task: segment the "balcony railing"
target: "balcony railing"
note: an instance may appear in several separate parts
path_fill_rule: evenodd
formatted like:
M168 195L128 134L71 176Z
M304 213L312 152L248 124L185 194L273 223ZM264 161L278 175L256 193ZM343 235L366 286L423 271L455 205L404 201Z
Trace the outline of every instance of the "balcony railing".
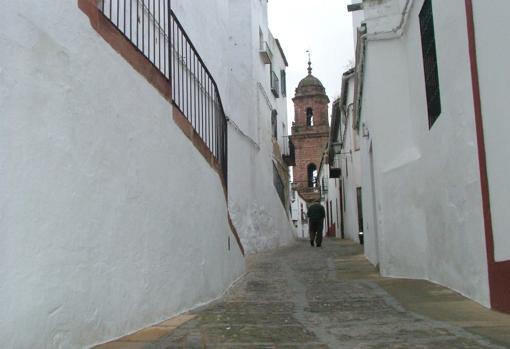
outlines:
M206 145L220 165L226 186L227 183L228 154L227 147L227 118L225 114L216 82L181 24L170 7L170 0L103 0L99 4L102 13L133 45L139 52L167 78L172 88L172 104L180 110Z
M292 190L296 190L302 194L309 194L314 193L321 194L321 188L320 184L316 181L312 183L310 183L307 181L293 181L291 184Z
M341 158L340 154L337 154L333 153L333 157L329 157L329 164L330 178L340 178L341 174Z

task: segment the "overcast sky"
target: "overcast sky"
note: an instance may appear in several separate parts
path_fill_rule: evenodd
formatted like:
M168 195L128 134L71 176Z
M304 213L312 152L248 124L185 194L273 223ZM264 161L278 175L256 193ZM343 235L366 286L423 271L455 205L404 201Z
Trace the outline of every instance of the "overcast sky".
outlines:
M287 85L289 109L289 120L293 120L294 114L292 99L294 95L294 91L299 81L307 75L307 50L311 50L313 74L322 82L331 101L340 94L341 86L341 77L347 66L354 58L354 53L352 27L352 17L347 11L347 4L351 4L351 0L269 0L269 25L274 37L279 39L289 63L287 70Z

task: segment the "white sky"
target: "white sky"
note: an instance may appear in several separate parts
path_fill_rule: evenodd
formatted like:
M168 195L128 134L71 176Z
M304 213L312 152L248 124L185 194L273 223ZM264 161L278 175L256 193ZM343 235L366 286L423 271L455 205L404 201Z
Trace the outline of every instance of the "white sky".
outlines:
M307 75L307 50L311 50L312 66L313 70L312 74L322 82L331 101L336 97L340 95L342 75L350 61L354 59L354 53L352 27L352 16L347 11L347 4L351 4L351 0L269 0L269 25L274 37L279 39L289 63L287 70L287 90L289 122L294 119L294 112L292 100L294 96L294 91L299 81Z

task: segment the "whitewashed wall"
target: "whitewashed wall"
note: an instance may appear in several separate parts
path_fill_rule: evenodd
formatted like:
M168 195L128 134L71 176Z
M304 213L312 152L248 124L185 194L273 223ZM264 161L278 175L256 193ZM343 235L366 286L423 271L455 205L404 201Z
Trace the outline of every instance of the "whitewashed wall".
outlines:
M362 186L361 181L360 137L353 128L353 110L352 105L354 101L354 76L348 79L346 86L346 109L347 113L346 117L347 123L342 125L342 134L344 135L343 144L340 157L341 161L342 176L344 183L345 206L344 207L344 232L346 237L355 241L359 241L359 232L363 231L363 227L358 227L358 207L357 188Z
M329 178L328 183L328 191L327 196L328 202L331 202L331 218L332 226L334 223L336 237L341 237L341 206L340 199L341 201L340 192L340 180L335 178Z
M244 261L230 231L227 221L227 207L219 178L172 120L170 105L91 28L88 18L78 9L76 1L42 2L6 2L0 14L0 43L7 54L0 55L0 159L1 184L0 228L2 239L0 246L0 332L3 348L81 348L120 336L165 319L179 312L219 296L244 271ZM210 21L199 27L205 35L215 31L208 28ZM214 45L214 56L222 51ZM205 59L212 55L204 52Z
M297 238L302 239L309 239L308 222L306 217L307 209L307 204L305 200L301 197L297 191L293 191L293 201L291 202L292 210L292 218L295 223L294 225Z
M271 111L275 108L278 112L279 124L287 120L285 98L275 98L270 91L270 67L262 62L259 52L259 29L263 31L264 41L270 37L267 25L267 2L258 0L244 1L230 0L230 44L229 51L231 68L229 84L229 102L226 113L233 121L229 134L229 208L235 225L240 235L247 253L252 253L292 243L295 239L289 214L283 206L273 184L273 150L271 120ZM278 72L284 68L282 59L277 50L273 52L275 59L273 69Z
M361 143L360 160L362 171L361 180L363 189L362 196L362 206L364 218L364 225L363 229L364 237L364 254L371 263L377 266L379 265L379 250L380 246L379 241L379 231L380 221L377 214L380 209L380 206L377 194L377 184L375 174L374 153L370 134L367 138L362 138ZM365 121L362 116L361 122Z
M294 238L290 220L273 185L271 114L272 109L278 109L278 124L287 123L286 104L284 98L275 99L270 90L269 66L262 63L259 53L259 27L262 31L266 41L270 36L267 21L267 2L258 0L243 1L231 0L221 0L204 2L173 0L172 7L217 82L226 114L232 121L229 126L229 208L234 222L247 253L263 250L291 243ZM275 71L283 67L283 61L278 51L272 50L275 57ZM210 28L204 33L204 27Z
M374 177L376 203L367 202L373 193L365 190L364 208L376 208L378 238L373 234L365 234L371 261L379 261L383 275L428 279L450 287L485 305L489 305L489 296L485 244L482 222L481 200L466 30L464 1L453 0L447 2L433 1L442 106L442 114L430 131L428 125L418 15L423 1L414 1L403 38L368 42L362 109L362 120L370 130L370 139L362 142L362 167L369 169L369 147L371 142L374 152ZM386 6L374 12L364 12L370 33L393 29L401 10L385 1ZM370 171L363 171L363 189L371 186ZM391 16L379 20L387 9Z
M505 115L508 108L508 78L510 74L510 67L508 63L510 59L510 41L507 35L503 35L507 30L507 14L510 10L510 5L508 1L500 0L488 2L478 0L473 2L477 45L477 53L482 105L489 185L496 261L505 261L510 260L510 226L507 216L510 205L510 188L507 183L510 173L510 167L508 143L508 136L510 132L510 119Z

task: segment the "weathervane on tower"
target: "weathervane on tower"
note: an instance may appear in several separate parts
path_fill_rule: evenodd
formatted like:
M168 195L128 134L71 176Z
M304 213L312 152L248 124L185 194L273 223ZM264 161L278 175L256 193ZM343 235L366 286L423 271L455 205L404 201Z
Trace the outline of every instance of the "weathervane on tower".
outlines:
M308 73L310 76L312 72L311 61L311 51L309 50L305 51L308 53Z

